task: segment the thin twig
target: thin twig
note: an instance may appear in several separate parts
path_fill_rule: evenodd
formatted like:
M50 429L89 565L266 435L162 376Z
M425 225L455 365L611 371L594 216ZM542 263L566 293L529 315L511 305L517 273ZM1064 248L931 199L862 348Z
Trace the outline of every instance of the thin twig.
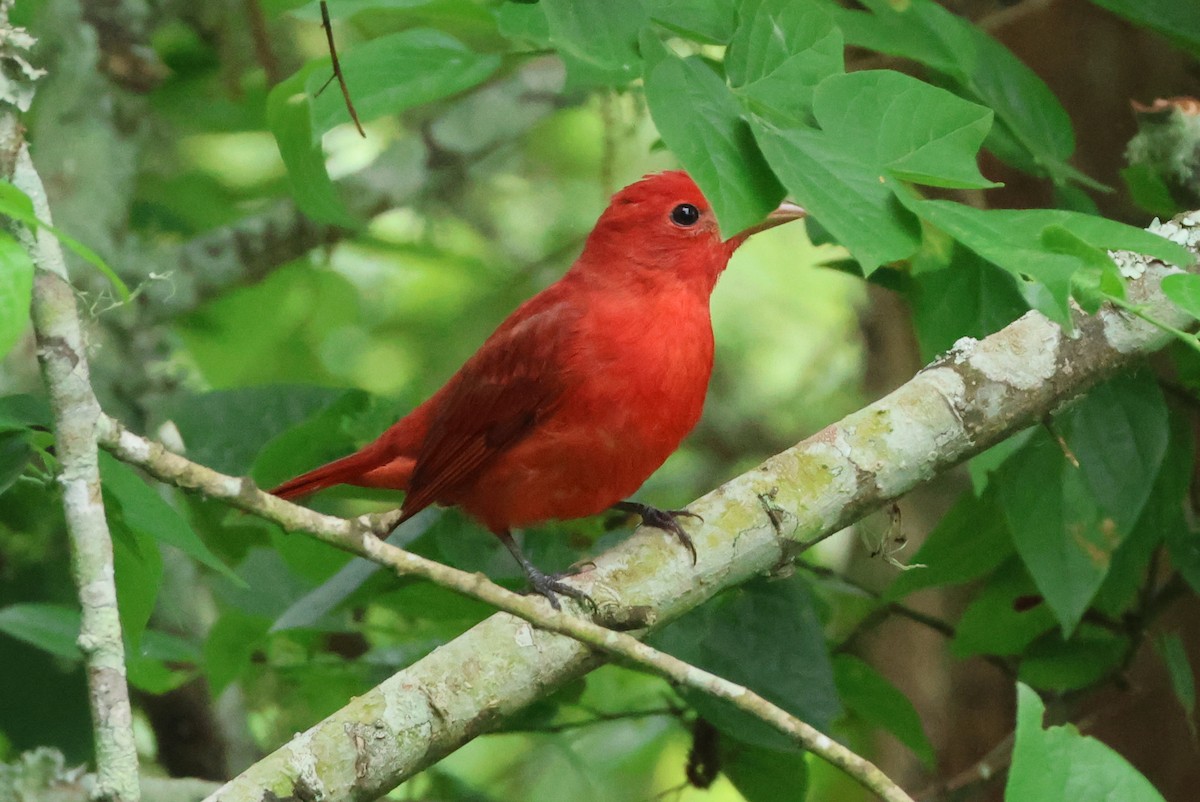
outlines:
M366 135L353 104L349 90L339 63L331 21L326 0L321 0L320 5L322 16L322 23L326 34L332 65L333 75L338 81L348 112L356 127L359 134L366 139ZM328 84L328 80L318 93L319 94Z

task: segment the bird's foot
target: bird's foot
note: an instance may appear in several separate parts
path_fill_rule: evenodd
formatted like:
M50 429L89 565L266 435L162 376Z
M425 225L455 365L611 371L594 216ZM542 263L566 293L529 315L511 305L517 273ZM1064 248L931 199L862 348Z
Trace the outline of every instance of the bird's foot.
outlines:
M572 573L547 575L536 569L526 570L526 575L530 586L529 590L545 597L556 610L562 609L557 595L562 595L573 599L594 612L598 609L591 597L583 591L562 581L563 577L572 575Z
M572 575L578 571L561 574L548 575L539 570L524 554L514 540L510 532L501 529L496 535L508 549L521 567L529 582L531 590L545 597L555 610L561 610L561 605L557 598L559 594L573 599L594 612L597 608L595 602L585 592L561 581L563 577Z
M629 501L621 501L611 507L622 512L637 514L641 517L643 525L661 529L674 535L689 552L694 566L697 561L697 554L693 541L677 520L681 517L690 517L702 522L702 517L686 510L664 510L640 503Z

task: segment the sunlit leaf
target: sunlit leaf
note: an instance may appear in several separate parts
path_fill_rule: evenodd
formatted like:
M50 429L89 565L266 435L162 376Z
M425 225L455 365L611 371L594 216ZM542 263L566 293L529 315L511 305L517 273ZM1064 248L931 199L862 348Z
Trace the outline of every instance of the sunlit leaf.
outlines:
M500 64L498 55L476 53L448 34L436 30L420 28L378 37L339 55L339 62L357 113L364 122L386 114L393 114L456 94L477 85L493 74ZM344 98L333 86L317 94L330 75L329 67L306 71L304 79L304 95L311 110L311 137L317 140L334 125L351 122Z
M1120 755L1096 739L1082 735L1071 725L1042 728L1045 707L1034 691L1024 684L1019 684L1016 734L1012 762L1005 791L1005 802L1029 802L1033 800L1070 800L1074 802L1108 802L1119 799L1123 802L1164 802L1162 795Z
M687 59L665 58L656 65L646 79L645 93L652 117L663 139L697 183L714 209L724 235L730 236L762 221L784 195L783 190L766 164L742 115L741 107L727 86L706 63L695 57Z
M829 14L818 6L789 0L756 0L743 4L739 11L739 21L725 59L725 66L729 80L738 96L756 110L768 115L773 111L798 120L809 116L814 87L824 78L844 71L842 36Z

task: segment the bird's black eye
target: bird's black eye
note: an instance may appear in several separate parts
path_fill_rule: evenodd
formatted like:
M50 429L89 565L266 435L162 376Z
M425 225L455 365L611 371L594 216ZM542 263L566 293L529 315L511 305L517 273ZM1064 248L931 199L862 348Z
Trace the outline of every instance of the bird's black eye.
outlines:
M673 208L670 214L670 218L673 223L682 227L689 227L694 225L699 221L701 214L699 209L695 206L691 204L683 203L678 205Z

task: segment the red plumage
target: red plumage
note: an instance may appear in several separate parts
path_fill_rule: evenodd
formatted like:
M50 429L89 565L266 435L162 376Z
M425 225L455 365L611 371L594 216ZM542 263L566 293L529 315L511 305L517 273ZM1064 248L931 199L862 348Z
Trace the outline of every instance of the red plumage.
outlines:
M440 390L360 451L284 483L270 492L289 499L340 483L405 490L402 521L434 503L460 506L513 548L509 529L548 520L577 518L602 512L631 494L664 462L699 419L712 367L713 342L708 299L732 252L753 232L803 215L800 209L785 203L762 225L723 241L709 206L692 180L682 171L651 175L617 193L589 236L581 256L562 278L517 308ZM514 551L537 588L553 598L524 557ZM566 587L551 581L553 591Z

